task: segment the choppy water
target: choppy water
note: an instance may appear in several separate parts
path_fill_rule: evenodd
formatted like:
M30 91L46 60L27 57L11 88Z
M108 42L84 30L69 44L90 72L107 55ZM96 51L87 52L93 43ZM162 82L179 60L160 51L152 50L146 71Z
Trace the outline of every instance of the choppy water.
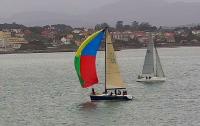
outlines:
M200 126L200 47L189 47L185 48L163 48L158 50L164 70L168 80L162 84L143 84L135 82L137 75L141 72L145 54L145 49L126 50L118 52L117 53L118 62L124 79L128 86L128 93L137 98L133 101L123 102L95 102L91 103L89 97L90 90L81 88L73 67L73 61L74 53L24 54L18 54L0 55L0 126L85 126L168 126ZM102 51L98 57L98 69L101 85L98 89L101 93L102 85L104 81L103 75L104 61Z

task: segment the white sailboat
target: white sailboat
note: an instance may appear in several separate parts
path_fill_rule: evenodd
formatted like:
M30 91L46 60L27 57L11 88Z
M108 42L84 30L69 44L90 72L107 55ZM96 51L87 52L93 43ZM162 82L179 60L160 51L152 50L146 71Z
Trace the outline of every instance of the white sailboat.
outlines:
M160 60L156 46L154 44L153 38L150 34L150 42L148 43L145 59L143 67L142 74L138 76L137 82L162 82L166 80L165 74L164 74Z

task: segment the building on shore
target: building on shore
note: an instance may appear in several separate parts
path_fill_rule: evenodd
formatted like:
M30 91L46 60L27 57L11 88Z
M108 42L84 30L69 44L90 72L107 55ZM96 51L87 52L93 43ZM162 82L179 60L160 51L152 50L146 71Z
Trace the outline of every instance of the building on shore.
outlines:
M193 30L192 33L193 35L200 36L200 30Z
M165 33L164 34L165 38L167 43L175 43L175 36L174 38L175 34L171 32L167 32Z
M22 44L28 44L28 43L24 38L12 37L10 38L8 38L7 41L9 46L13 49L19 49L20 48Z
M14 36L16 37L13 37L13 33L8 31L0 31L0 48L6 50L6 51L15 50L20 48L22 44L28 44L28 43L24 38L22 33L17 33L17 35L15 34Z
M133 32L129 31L126 31L122 32L111 32L112 38L116 40L129 41L130 39L134 39L135 36Z

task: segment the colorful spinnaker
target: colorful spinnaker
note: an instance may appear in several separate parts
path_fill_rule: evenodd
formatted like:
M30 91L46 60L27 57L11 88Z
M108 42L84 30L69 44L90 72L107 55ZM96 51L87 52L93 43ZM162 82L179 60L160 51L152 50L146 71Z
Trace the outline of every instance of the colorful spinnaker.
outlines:
M94 88L92 88L92 93L90 94L90 98L92 101L95 100L132 100L133 96L127 94L126 87L125 83L124 83L120 74L120 71L117 63L115 54L112 42L110 33L108 32L108 28L103 29L105 30L101 30L93 34L84 41L79 48L76 53L74 64L75 64L75 68L79 78L81 85L83 88L87 88L93 85L98 83L98 79L96 71L96 55L103 40L105 38L105 67L105 83L104 88L105 86L105 91L101 94L95 92ZM108 90L114 90L115 94L111 93L111 95ZM123 91L122 95L120 90L124 90Z
M105 35L105 30L101 30L96 32L90 36L81 44L76 53L74 61L75 68L80 82L82 87L85 88L87 88L93 85L98 83L98 79L96 71L96 57L97 51L98 51L103 40Z

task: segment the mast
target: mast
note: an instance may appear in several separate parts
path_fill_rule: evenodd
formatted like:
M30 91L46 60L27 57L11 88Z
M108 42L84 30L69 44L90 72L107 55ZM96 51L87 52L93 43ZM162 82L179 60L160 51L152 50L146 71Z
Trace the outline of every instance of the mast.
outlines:
M155 59L156 65L155 64L156 71L156 75L155 73L156 77L160 76L158 74L158 65L159 65L158 61L159 59L157 49L157 45L155 44L158 44L154 42L155 54L156 61Z
M156 64L157 64L156 61L156 51L154 39L152 33L149 33L150 37L150 42L152 43L153 47L152 51L154 52L152 52L153 56L153 71L154 77L157 73Z
M155 56L155 67L154 65L155 69L154 67L155 73L156 78L158 75L158 67L157 69L158 64L157 60L158 56L157 58L157 51L156 44L153 40L154 46L155 54L154 52ZM152 39L153 39L153 38L152 37Z
M156 62L155 60L156 64L156 67L155 65L156 71L156 77L158 77L158 61L157 57L158 59L157 54L157 50L155 45L155 52Z
M3 37L3 40L4 52L6 52L7 48L6 49L5 39Z
M108 28L106 26L105 31L105 39L104 37L105 41L105 48L104 46L105 50L105 93L107 93L106 82L106 58L107 60L106 53L106 42L107 30Z
M155 52L155 47L154 43L155 45L152 34L151 32L150 35L151 42L153 45L153 50L152 48L153 52L153 72L155 76L156 72L155 74L156 71L155 60L156 59Z

